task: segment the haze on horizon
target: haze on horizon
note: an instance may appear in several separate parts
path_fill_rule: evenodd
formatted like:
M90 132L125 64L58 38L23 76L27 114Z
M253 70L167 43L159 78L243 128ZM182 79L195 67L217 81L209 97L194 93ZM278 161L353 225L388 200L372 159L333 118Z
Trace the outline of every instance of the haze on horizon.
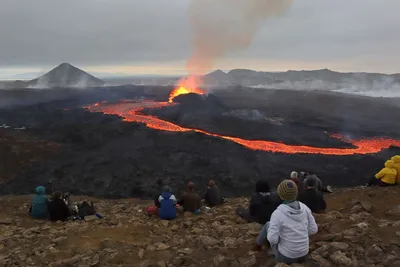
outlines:
M92 73L123 75L155 74L162 75L179 75L186 74L185 64L191 53L191 39L192 33L187 12L190 2L199 0L154 0L150 1L128 0L76 0L64 1L42 0L34 1L12 0L0 0L0 79L11 79L20 74L30 74L34 77L49 70L62 62L68 62ZM215 68L224 69L244 68L265 71L278 71L327 68L339 71L356 71L393 73L400 72L400 55L398 51L400 44L400 18L397 13L400 8L400 1L396 0L336 0L295 0L293 6L281 16L267 20L255 35L253 42L246 49L226 55L224 59L217 62Z

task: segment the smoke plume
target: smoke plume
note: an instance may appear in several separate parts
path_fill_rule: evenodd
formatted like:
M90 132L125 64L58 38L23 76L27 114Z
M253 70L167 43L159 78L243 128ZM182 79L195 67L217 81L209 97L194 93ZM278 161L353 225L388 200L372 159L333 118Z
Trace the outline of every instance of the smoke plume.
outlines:
M284 12L292 5L293 0L192 0L189 10L189 14L193 35L193 52L187 63L187 69L190 75L199 75L204 74L212 69L217 61L228 53L244 49L251 44L254 36L262 24L269 18L281 15Z

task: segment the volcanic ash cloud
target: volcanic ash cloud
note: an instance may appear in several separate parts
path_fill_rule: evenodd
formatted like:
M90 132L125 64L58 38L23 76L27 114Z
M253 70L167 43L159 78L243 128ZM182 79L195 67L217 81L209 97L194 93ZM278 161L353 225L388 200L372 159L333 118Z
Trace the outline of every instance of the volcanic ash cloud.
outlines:
M267 19L281 15L292 6L293 0L192 0L189 10L189 15L193 36L193 52L187 63L187 67L189 74L196 75L200 75L212 70L216 62L230 52L238 51L244 49L250 45L256 32Z

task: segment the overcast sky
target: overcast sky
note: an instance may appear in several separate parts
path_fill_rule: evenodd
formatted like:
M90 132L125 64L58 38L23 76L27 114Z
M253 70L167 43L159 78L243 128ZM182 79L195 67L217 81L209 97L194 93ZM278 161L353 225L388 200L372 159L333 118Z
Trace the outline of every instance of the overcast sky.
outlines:
M143 74L181 74L185 72L185 62L191 51L191 33L187 13L190 0L0 0L0 78L11 77L15 74L30 72L44 72L63 62L68 62L92 72L101 72ZM400 72L400 0L296 0L291 9L282 17L267 21L257 33L251 45L245 50L230 54L215 67L223 69L246 68L270 71L279 71L291 69L310 69L327 68L342 71Z

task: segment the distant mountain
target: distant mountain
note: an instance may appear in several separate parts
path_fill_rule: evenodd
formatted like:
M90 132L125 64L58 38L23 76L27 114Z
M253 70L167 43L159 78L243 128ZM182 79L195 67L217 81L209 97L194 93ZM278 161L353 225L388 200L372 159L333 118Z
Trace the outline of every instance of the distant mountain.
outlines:
M340 92L361 94L373 96L400 96L400 74L362 73L343 73L332 71L328 69L314 70L307 70L295 71L291 70L284 72L262 72L245 69L235 69L226 73L220 70L215 71L208 74L203 77L203 86L208 87L241 86L271 89L311 90L317 90L336 91Z
M101 80L86 72L67 63L63 63L58 66L47 73L35 79L28 81L16 81L8 85L8 87L13 88L23 88L27 87L32 88L43 88L66 87L92 87L104 85L105 83Z

